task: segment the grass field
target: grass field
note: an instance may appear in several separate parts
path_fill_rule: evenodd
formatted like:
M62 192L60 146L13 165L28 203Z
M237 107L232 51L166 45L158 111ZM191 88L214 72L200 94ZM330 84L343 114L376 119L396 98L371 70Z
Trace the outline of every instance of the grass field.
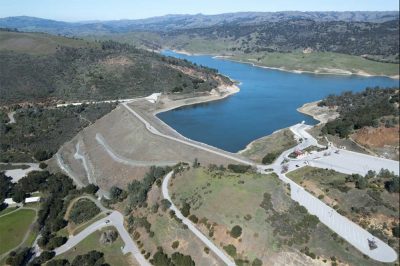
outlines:
M12 51L31 54L40 55L54 53L59 46L65 46L79 48L77 47L94 46L99 45L95 43L89 43L85 41L76 39L68 38L41 33L20 33L16 34L15 32L0 31L0 51Z
M261 163L262 159L265 155L269 153L280 154L284 151L290 148L295 146L297 143L294 138L294 134L288 129L284 129L265 137L263 137L252 142L249 147L245 150L241 151L240 154L258 163Z
M92 250L96 250L104 253L104 257L106 262L110 265L117 265L115 266L124 265L134 265L130 258L130 255L123 255L121 249L123 242L119 236L117 240L110 245L103 245L99 243L100 236L102 231L110 229L113 229L113 227L108 227L101 230L93 233L83 240L79 244L69 251L56 257L55 259L66 259L71 262L75 257L79 255L84 254Z
M233 56L232 59L248 62L267 67L282 68L289 70L295 70L325 73L340 74L340 72L349 72L354 74L359 73L365 73L373 75L383 75L394 76L399 75L399 64L383 63L373 61L362 58L363 57L327 52L315 52L307 54L304 54L300 52L294 52L292 53L257 53L238 55Z
M304 167L287 174L287 176L313 193L329 205L335 208L338 212L352 220L371 232L386 242L396 250L398 250L398 238L393 237L391 228L399 224L399 193L389 193L385 190L376 188L373 185L365 189L359 189L355 188L353 183L346 182L346 174L339 173L332 170L328 170L309 167Z
M191 205L190 213L196 215L199 219L198 227L207 235L212 235L213 242L222 247L232 244L236 247L236 260L242 260L251 262L256 258L261 259L266 266L278 261L289 262L301 261L305 265L315 265L325 259L329 262L332 255L339 261L353 265L377 265L376 263L366 259L357 251L346 243L335 240L332 236L333 232L319 222L315 227L311 225L311 216L291 200L288 189L275 175L243 174L235 174L227 172L210 171L202 168L198 168L183 173L171 181L170 193L175 204L180 205L183 200ZM228 232L236 225L242 226L242 234L238 239L232 238ZM298 251L306 247L316 256L314 260ZM323 239L323 245L319 242Z
M26 233L30 226L33 222L36 215L35 211L27 209L22 209L13 213L0 217L0 237L1 235L0 244L0 254L8 251L19 245L23 239Z
M10 207L6 208L0 211L0 216L1 216L17 209L19 208L17 207Z

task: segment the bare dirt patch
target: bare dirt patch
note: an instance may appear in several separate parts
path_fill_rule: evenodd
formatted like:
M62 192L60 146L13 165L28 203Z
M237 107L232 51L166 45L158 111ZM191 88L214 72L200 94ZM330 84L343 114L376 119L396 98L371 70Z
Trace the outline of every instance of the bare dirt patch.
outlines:
M376 153L391 159L399 160L399 140L400 142L399 133L399 126L391 128L387 128L383 126L377 127L379 128L368 127L358 130L352 135L352 139L359 144L368 148L372 150Z
M96 134L100 133L114 152L122 158L127 158L133 161L143 161L152 162L156 166L158 162L173 161L179 162L184 161L191 164L196 157L201 164L207 165L212 163L225 165L233 162L220 156L152 134L145 127L143 123L132 114L123 106L119 106L113 111L82 131L71 141L67 143L60 149L59 153L76 177L82 180L83 184L87 184L89 179L98 184L102 189L107 190L114 185L124 187L133 180L142 178L147 171L149 167L141 166L136 166L115 161L99 142L96 139ZM73 156L76 152L76 144L79 140L82 153L90 168L87 172L82 165L82 160L78 160Z

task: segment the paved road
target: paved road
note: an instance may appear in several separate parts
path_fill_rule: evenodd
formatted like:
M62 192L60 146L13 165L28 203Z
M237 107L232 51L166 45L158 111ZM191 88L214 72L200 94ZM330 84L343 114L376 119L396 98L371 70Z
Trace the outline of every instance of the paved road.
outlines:
M398 162L363 154L356 153L340 149L338 154L333 152L337 149L332 148L321 152L310 155L300 160L290 159L286 156L296 149L303 149L308 146L317 144L317 141L310 135L305 130L308 126L300 124L290 128L295 135L303 139L303 142L281 154L273 164L266 166L258 166L259 171L262 172L268 168L272 168L283 182L290 184L291 190L291 198L307 209L309 213L316 215L322 223L323 223L363 253L375 260L383 262L392 262L397 260L397 253L388 245L361 227L340 214L320 200L312 195L299 185L287 177L282 171L282 164L288 165L289 172L299 168L297 166L302 167L308 164L315 167L330 168L339 172L364 174L370 169L378 171L383 167L398 172ZM368 239L376 242L378 248L373 250L369 250ZM332 154L328 156L323 156L327 152ZM289 161L284 163L284 160Z
M254 165L254 163L248 160L242 159L237 157L237 156L215 150L216 149L208 148L206 147L189 140L185 140L174 137L164 134L160 132L155 128L151 126L149 122L148 122L130 107L129 106L127 102L122 103L122 104L125 108L139 119L145 126L148 131L153 134L159 136L190 146L212 153L216 154L223 157L230 159L242 164L250 165Z
M143 257L136 245L131 238L129 234L124 227L123 223L124 221L122 214L117 211L113 211L110 215L93 223L78 234L69 238L67 242L63 245L59 247L54 250L57 256L66 252L75 246L80 242L87 237L92 233L104 227L110 226L114 226L117 230L125 245L122 249L123 254L131 253L141 266L148 266L152 265Z
M211 250L223 261L228 265L235 265L235 263L221 250L208 239L204 234L199 231L191 221L182 215L179 209L175 206L170 197L168 191L168 187L169 181L173 173L174 172L170 172L164 177L162 185L162 189L163 197L171 202L171 204L170 209L174 211L177 217L182 220L183 223L187 225L189 229Z

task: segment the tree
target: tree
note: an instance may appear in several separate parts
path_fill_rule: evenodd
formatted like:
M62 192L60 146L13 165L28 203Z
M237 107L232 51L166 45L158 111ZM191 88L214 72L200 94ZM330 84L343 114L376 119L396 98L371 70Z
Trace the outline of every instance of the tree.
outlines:
M183 216L185 217L189 216L190 212L190 206L187 202L183 202L182 207L180 210Z
M191 257L192 256L187 255L184 255L178 252L174 252L176 253L173 253L171 257L172 257L172 261L175 266L195 266L195 263Z
M104 254L101 252L94 250L91 251L85 254L76 256L73 261L72 260L71 266L83 266L100 265L104 265Z
M93 184L91 184L87 185L87 186L83 188L83 192L90 194L94 194L93 195L99 190L99 187L98 186Z
M13 183L11 182L12 178L5 175L4 172L0 172L0 203L4 203L3 202L9 195L13 187Z
M171 246L173 249L177 249L179 246L179 241L174 241Z
M19 189L15 189L17 190L14 190L12 198L14 202L15 202L19 203L24 202L24 201L27 196L27 194L23 191Z
M42 251L39 257L36 257L32 262L33 265L42 265L44 264L55 256L55 252L53 251Z
M231 237L236 238L240 237L242 233L242 229L239 225L235 225L230 232Z
M110 198L113 200L117 201L119 200L121 195L122 195L123 190L118 187L114 186L112 186L110 190Z
M39 150L34 153L34 158L39 161L43 161L48 159L52 157L52 154L47 152L48 151L41 150Z
M232 172L239 173L246 173L249 169L250 171L251 166L249 165L230 164L228 165L228 169L232 171Z
M262 160L262 164L269 164L273 163L276 158L277 158L278 154L276 153L268 153L268 154L264 156Z
M158 266L174 266L174 265L171 260L162 250L158 250L153 256L153 257L150 261L153 265Z
M356 182L355 187L362 190L363 189L367 188L368 186L368 181L363 177L359 177L357 181Z
M46 163L42 162L39 164L39 168L42 169L48 168L47 167L48 165Z
M56 260L52 260L46 263L46 266L69 266L70 264L68 260L64 259L60 259Z
M31 248L25 248L17 252L14 251L10 253L9 257L7 258L6 263L11 266L17 266L26 265L31 257L32 256L32 252Z
M385 188L386 188L388 192L393 193L399 193L400 187L400 180L399 176L395 176L389 181L385 182Z

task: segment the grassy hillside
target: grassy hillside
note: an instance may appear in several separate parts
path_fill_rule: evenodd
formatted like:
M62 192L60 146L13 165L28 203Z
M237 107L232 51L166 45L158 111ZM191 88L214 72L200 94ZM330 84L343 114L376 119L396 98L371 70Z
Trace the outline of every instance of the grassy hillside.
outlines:
M349 55L329 52L320 52L304 53L300 52L286 53L275 53L262 52L258 53L235 55L231 57L233 59L251 63L262 66L280 68L287 70L294 70L314 72L338 74L359 74L382 75L394 76L399 75L399 65L392 63L386 63L369 60L358 56Z
M0 71L0 83L1 105L32 101L65 100L69 101L88 100L100 100L126 98L141 96L146 96L154 92L175 92L209 91L219 85L216 76L216 70L197 66L181 60L170 58L135 48L131 46L110 41L98 43L36 33L2 32L2 45L0 51L0 60L2 64ZM18 43L18 49L12 51L13 43ZM230 83L227 78L221 77L225 82Z
M57 36L50 35L45 33L27 33L25 32L17 33L13 31L0 30L0 52L11 51L21 53L26 53L35 55L39 55L50 54L54 53L62 46L70 47L74 48L85 47L99 47L99 43L92 43L79 39L68 38Z

